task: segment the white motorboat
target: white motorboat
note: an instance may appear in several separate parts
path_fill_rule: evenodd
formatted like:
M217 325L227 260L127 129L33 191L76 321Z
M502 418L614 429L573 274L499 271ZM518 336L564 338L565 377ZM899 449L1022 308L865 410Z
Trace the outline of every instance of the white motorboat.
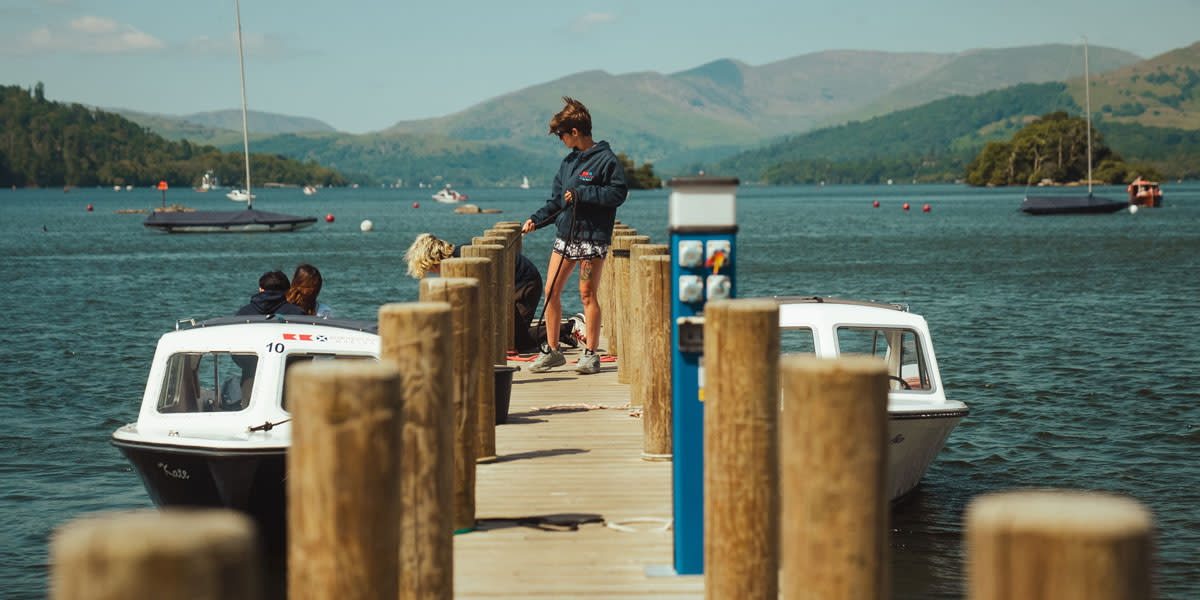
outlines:
M951 432L969 411L965 403L946 397L928 327L924 318L908 311L907 306L817 297L776 297L780 310L781 346L783 353L806 353L829 359L849 353L875 355L886 361L890 383L888 402L889 426L888 484L891 501L900 499L915 488L944 445Z
M459 193L447 186L447 187L432 195L433 199L439 202L446 203L457 203L466 201L469 197L467 195Z
M303 193L306 195L315 195L317 192L316 188L310 185L305 185L303 188Z
M518 186L522 189L530 189L530 184L528 178L525 176L522 177L522 183Z
M285 456L291 440L291 423L284 393L286 371L294 364L320 360L377 360L381 348L375 323L301 316L257 315L220 318L201 322L186 322L159 339L136 421L114 431L111 441L126 457L140 477L154 503L159 506L205 506L228 507L246 512L257 521L264 539L273 544L286 538Z
M243 189L234 189L226 193L228 199L238 202L247 202L258 197L257 196L249 193Z

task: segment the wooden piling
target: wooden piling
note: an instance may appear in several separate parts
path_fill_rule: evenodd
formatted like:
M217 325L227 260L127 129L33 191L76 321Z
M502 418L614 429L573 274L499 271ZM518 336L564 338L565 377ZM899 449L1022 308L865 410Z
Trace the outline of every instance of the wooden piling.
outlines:
M487 289L483 294L483 304L489 320L484 324L492 330L490 359L493 365L507 365L505 326L504 325L510 317L505 318L512 310L512 305L503 306L501 297L505 280L504 275L507 263L503 246L499 243L491 244L473 244L461 248L461 256L485 258L492 261Z
M704 391L704 565L706 598L774 599L778 598L779 532L777 416L779 412L779 312L777 304L771 300L747 299L708 302L704 314Z
M477 350L479 343L479 281L472 278L437 277L422 279L418 296L421 302L445 302L451 305L454 347L453 383L454 431L454 513L453 526L456 533L473 530L475 526L476 507L475 486L478 433L477 396L480 368L478 361L483 357Z
M637 262L642 291L639 296L645 307L642 320L644 332L643 360L645 368L638 370L639 391L643 408L643 448L642 459L647 460L670 460L672 456L672 411L670 291L671 256L667 255L651 255L639 258Z
M627 304L628 298L627 282L628 276L629 249L637 232L631 229L623 232L615 233L610 247L612 259L607 262L605 270L611 272L607 283L608 293L606 304L602 298L602 328L608 327L604 335L609 345L609 353L620 357L619 362L623 361L622 331L623 321L622 312ZM619 364L618 364L618 382L628 384L628 373L622 378ZM601 286L605 287L605 283L602 278Z
M886 599L890 591L887 582L888 515L887 474L887 375L885 362L871 356L845 356L836 360L790 355L780 361L783 396L780 431L780 475L782 584L784 596L791 598L854 600Z
M645 345L647 341L647 330L643 313L649 309L646 305L649 300L643 296L646 283L641 280L642 275L639 269L639 258L644 256L669 254L669 247L661 244L648 244L649 236L637 236L634 243L630 248L628 291L630 301L625 314L627 329L630 333L630 343L624 357L618 364L618 369L627 369L630 386L630 406L644 406L643 384L640 380L645 362ZM635 241L644 237L648 243L637 243Z
M610 239L610 248L605 257L605 267L601 275L600 288L598 296L602 310L602 336L607 340L608 354L616 356L615 326L608 318L610 309L613 305L614 290L613 277L613 256L611 240L618 235L624 235L629 231L630 227L617 221L614 226Z
M975 600L1132 600L1153 598L1153 525L1151 513L1134 499L1105 493L1057 490L1021 490L994 493L976 498L968 505L966 516L968 598Z
M123 600L131 598L187 598L197 600L259 599L263 597L260 563L254 524L246 515L229 510L207 509L173 509L104 513L77 518L57 528L51 539L50 549L49 597L53 600Z
M290 600L335 598L364 599L397 596L402 538L408 523L401 524L404 510L400 497L405 470L424 460L434 463L436 458L402 445L402 414L407 404L400 368L392 364L360 361L325 361L294 366L287 375L287 404L293 416L292 441L287 460L288 532L288 587Z
M517 232L517 236L512 245L513 250L518 254L522 253L523 234L521 233L523 224L509 221L502 221L497 223L493 227L493 229L502 229L513 230Z
M398 365L402 376L403 394L403 455L405 459L400 480L400 598L450 598L453 594L453 512L447 509L453 504L454 428L452 369L453 362L452 306L442 302L384 304L379 311L379 329L382 361Z
M476 444L477 462L490 462L496 460L495 413L495 386L493 337L495 333L493 325L490 305L494 303L493 261L482 257L468 257L444 260L441 264L442 275L446 277L467 277L479 280L480 298L480 309L476 312L479 324L477 342L475 347L478 376L476 387L475 407L477 439ZM463 248L463 253L471 253L471 245Z
M504 305L510 307L504 312L505 322L505 351L515 350L515 329L513 321L513 307L515 303L515 269L518 251L516 246L520 239L519 229L490 229L485 231L485 238L502 238L505 251L505 258L506 266L503 272L504 277L502 294Z

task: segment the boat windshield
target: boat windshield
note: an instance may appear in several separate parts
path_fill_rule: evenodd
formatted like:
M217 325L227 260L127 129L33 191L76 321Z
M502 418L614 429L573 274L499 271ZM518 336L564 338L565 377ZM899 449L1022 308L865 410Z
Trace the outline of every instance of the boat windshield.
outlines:
M286 360L284 384L281 394L281 401L283 409L287 411L287 396L286 392L287 380L287 372L291 370L294 365L308 363L321 360L367 360L378 361L376 357L369 355L336 354L324 353L296 353L288 356Z
M230 412L243 410L248 406L253 387L258 360L254 353L204 352L187 352L170 355L157 406L158 413Z
M927 362L916 331L898 328L848 327L838 327L837 332L839 354L860 354L873 355L884 359L887 364L890 390L931 390Z
M782 354L816 354L815 338L812 329L807 327L786 327L780 329L781 341L780 349Z

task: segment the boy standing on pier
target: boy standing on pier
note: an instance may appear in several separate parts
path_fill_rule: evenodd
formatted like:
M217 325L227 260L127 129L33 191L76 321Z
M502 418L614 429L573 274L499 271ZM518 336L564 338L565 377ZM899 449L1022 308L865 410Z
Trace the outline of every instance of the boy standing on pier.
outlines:
M576 372L586 374L599 373L599 358L596 353L601 327L601 308L597 299L600 277L609 246L617 208L624 202L628 194L623 167L606 141L593 141L590 114L582 102L564 96L565 107L550 121L549 133L557 136L571 151L563 160L554 179L549 200L523 224L523 233L527 234L554 221L557 231L547 273L545 318L547 323L559 323L561 318L561 291L576 263L580 264L580 294L586 322L586 347L576 366ZM528 370L543 373L566 362L558 347L557 328L547 327L546 346Z

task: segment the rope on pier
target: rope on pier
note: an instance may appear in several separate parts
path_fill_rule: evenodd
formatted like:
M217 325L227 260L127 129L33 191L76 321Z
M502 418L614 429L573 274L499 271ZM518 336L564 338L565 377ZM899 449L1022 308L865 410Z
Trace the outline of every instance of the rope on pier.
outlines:
M671 530L673 523L673 519L668 518L642 517L618 521L605 521L605 526L618 531L627 532L638 532L642 531L657 532L663 532ZM636 523L652 523L661 524L660 526L647 529L637 529L628 525Z

